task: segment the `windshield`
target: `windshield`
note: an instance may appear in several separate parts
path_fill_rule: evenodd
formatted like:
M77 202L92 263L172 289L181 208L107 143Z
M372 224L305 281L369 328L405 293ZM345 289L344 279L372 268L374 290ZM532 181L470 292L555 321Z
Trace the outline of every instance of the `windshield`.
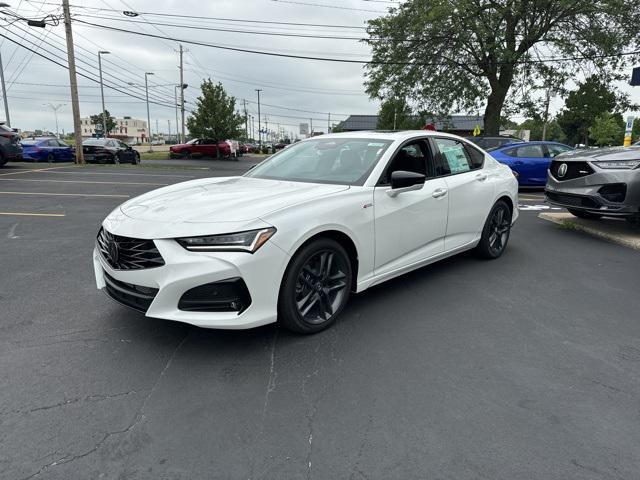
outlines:
M38 144L41 141L39 140L22 140L20 143L24 146L30 146Z
M356 138L325 138L311 140L292 145L271 157L246 174L247 177L319 183L354 185L363 185L370 173L392 141Z
M199 139L195 138L187 142L185 143L189 145L195 144L198 140Z

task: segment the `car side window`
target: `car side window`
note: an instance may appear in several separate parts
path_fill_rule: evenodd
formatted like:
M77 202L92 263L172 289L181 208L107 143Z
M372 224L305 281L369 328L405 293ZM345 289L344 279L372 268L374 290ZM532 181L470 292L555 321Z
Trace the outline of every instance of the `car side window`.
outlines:
M429 172L428 165L432 156L426 140L417 140L404 145L397 151L379 180L377 185L390 185L391 175L394 171L407 171L421 174L428 177L434 175Z
M542 145L525 145L517 148L517 157L522 158L544 158L544 151Z
M471 169L473 170L478 169L483 167L485 158L484 153L479 150L471 145L467 144L465 146L466 150L471 162Z
M571 150L571 148L567 146L550 144L551 145L547 145L548 152L550 157L553 158L556 156Z
M473 163L462 142L453 139L436 137L434 140L439 152L440 162L440 175L464 173L472 170Z
M508 156L515 157L517 157L517 148L510 148L502 151L502 153Z

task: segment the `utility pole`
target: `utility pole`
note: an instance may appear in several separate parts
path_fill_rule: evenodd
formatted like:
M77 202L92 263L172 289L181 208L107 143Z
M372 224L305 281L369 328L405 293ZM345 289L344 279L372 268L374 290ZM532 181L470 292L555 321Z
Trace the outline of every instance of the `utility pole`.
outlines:
M156 134L159 138L160 131L159 133L159 123L157 117L156 120Z
M5 120L8 127L12 126L11 125L9 110L7 95L6 90L4 73L2 61L1 52L0 53L0 77L5 111Z
M313 137L313 120L314 119L310 118L310 137Z
M178 112L178 104L177 89L181 86L175 86L174 90L175 104L175 111L176 139L176 143L180 143L179 129Z
M551 94L551 85L548 85L547 92L546 90L545 107L544 118L543 122L542 141L546 140L547 127L549 111L550 106Z
M170 142L171 140L171 120L169 119L167 119L168 129L168 138Z
M184 96L184 82L183 59L183 48L181 44L179 45L180 67L180 99L181 121L181 140L183 144L185 141L185 119Z
M393 127L394 132L396 129L397 114L397 110L395 108L394 110Z
M246 105L246 99L243 99L244 112L245 120L245 137L248 142L249 137L248 132L248 115Z
M76 146L75 150L76 164L85 164L82 147L82 130L80 116L76 70L74 47L70 13L69 0L62 0L68 59L68 66L70 81L71 96L73 116L75 142Z
M99 69L99 74L101 94L102 104L102 108L103 130L103 136L106 138L108 134L107 123L105 104L104 98L103 81L102 70L101 59L101 55L111 53L107 51L98 51Z
M258 129L258 133L259 141L258 141L260 148L262 145L261 125L260 106L260 93L263 89L254 89L257 93L258 103L258 123L259 121Z
M268 141L269 137L268 122L268 120L266 114L264 117L265 127L265 137Z
M328 134L331 133L331 114L329 111L328 116L328 125L327 132Z
M252 141L255 141L255 120L253 114L251 117L251 137Z
M152 136L150 118L149 100L148 91L148 76L154 74L150 72L145 72L145 89L146 97L147 117L148 121L147 125L148 127L148 132L149 152L152 152Z

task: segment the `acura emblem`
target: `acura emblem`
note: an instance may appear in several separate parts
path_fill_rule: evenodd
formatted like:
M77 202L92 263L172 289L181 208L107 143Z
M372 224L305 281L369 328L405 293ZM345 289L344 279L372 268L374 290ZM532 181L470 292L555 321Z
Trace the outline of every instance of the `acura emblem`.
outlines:
M558 177L562 178L563 177L566 175L568 168L567 164L565 163L563 163L559 166L558 171Z
M109 255L113 264L118 264L119 250L117 243L113 240L109 243Z

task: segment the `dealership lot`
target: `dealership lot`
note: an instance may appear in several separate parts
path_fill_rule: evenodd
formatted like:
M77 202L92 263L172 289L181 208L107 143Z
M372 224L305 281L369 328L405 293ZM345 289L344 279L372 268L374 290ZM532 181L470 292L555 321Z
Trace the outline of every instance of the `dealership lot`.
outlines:
M556 227L536 216L548 208L539 191L521 192L521 214L504 257L490 263L465 254L409 274L356 296L335 327L312 337L297 336L272 326L249 331L212 331L148 318L117 305L95 289L91 258L95 235L103 218L119 203L151 189L189 179L242 173L253 163L247 157L239 162L185 161L148 163L146 167L9 164L0 171L0 312L0 478L93 479L284 478L407 478L496 479L636 478L640 467L640 430L638 402L640 391L639 252Z

